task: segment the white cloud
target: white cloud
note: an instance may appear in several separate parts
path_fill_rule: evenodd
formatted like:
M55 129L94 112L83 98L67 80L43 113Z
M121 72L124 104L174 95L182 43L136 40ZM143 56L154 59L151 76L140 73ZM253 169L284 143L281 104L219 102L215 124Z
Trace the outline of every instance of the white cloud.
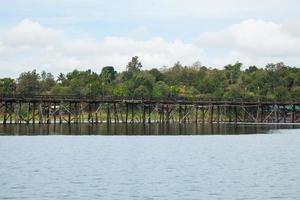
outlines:
M238 60L246 62L248 64L258 64L262 65L274 61L276 62L281 61L289 62L292 64L300 64L300 36L296 34L291 27L295 27L290 25L290 29L286 29L285 26L277 23L260 20L247 20L237 24L233 25L223 30L214 32L208 32L201 35L197 40L198 44L205 49L211 49L215 51L222 51L218 58L212 58L214 64L221 64L222 61L224 65L224 60L233 62ZM298 63L291 63L290 60L298 60Z
M47 45L57 41L58 39L62 37L62 32L60 31L45 27L36 22L32 21L28 19L23 19L19 24L8 31L4 37L4 44L14 46L16 45L21 46L19 45L26 46L36 46Z
M91 37L79 37L76 39L71 39L67 34L62 31L44 26L37 22L26 19L22 21L14 27L0 33L3 37L0 38L0 76L12 76L16 77L20 72L34 69L51 71L56 74L60 72L67 72L76 68L84 70L91 68L93 70L99 72L103 66L112 65L118 70L124 70L131 57L136 55L139 56L145 68L160 67L164 65L169 66L173 65L176 61L180 61L185 64L191 64L195 61L200 60L204 65L216 67L221 67L229 63L240 61L248 65L256 64L263 67L266 63L283 61L290 65L300 65L300 38L299 29L297 21L290 21L284 24L275 23L270 21L256 20L247 20L237 24L232 25L222 30L203 33L193 42L186 42L182 40L176 40L168 41L161 37L155 37L148 39L137 39L131 36L109 36L99 39Z
M203 56L203 50L196 46L196 45L185 43L179 40L169 42L161 38L154 38L147 40L137 40L125 37L107 37L99 41L92 39L86 39L72 40L65 43L62 47L58 46L48 52L49 57L56 57L57 54L60 54L61 58L72 58L78 62L73 64L68 67L94 66L98 68L107 65L112 65L120 70L124 70L127 63L132 56L136 55L140 57L140 59L146 68L153 67L159 67L163 65L173 65L177 60L181 60L185 63L191 63Z
M131 57L136 55L139 56L145 68L156 67L160 67L164 65L171 65L179 60L186 64L190 64L197 60L201 60L203 53L202 49L198 47L194 44L186 43L180 40L167 41L162 38L158 37L146 40L138 40L127 37L113 37L111 36L98 40L94 38L88 38L70 39L61 31L46 27L36 22L27 19L4 33L5 37L0 39L0 75L10 75L17 76L20 72L33 69L50 71L56 74L60 72L67 72L76 69L86 69L90 68L93 70L100 71L102 66L111 65L115 66L119 70L124 70ZM11 66L8 71L7 66Z

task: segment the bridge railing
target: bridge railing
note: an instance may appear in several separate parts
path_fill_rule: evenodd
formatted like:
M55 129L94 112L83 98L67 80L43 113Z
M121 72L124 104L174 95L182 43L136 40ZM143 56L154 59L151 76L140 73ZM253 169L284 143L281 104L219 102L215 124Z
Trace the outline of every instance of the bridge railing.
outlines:
M236 102L240 103L247 102L284 102L282 101L277 101L273 99L266 99L260 100L260 99L236 98L218 98L190 97L185 97L181 96L173 97L175 96L163 97L153 97L131 96L98 96L70 95L17 95L8 95L0 94L0 99L4 100L13 99L21 99L19 100L25 99L52 100L90 100L113 101L130 101L134 100L141 101L161 101L184 102L190 101L199 102Z

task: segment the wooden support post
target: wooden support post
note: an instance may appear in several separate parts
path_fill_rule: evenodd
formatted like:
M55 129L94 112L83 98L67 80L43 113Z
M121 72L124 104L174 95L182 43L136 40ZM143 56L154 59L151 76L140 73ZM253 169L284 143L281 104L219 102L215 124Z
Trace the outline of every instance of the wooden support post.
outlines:
M78 110L79 109L78 113L79 117L78 115L79 123L84 123L84 106L82 102L81 103L80 101L78 106L79 106Z
M276 105L276 121L278 124L280 120L279 119L280 110L278 109L280 109L278 105Z
M19 122L19 102L17 102L15 103L14 112L15 115L14 122L16 124L20 123Z
M39 111L38 109L39 120L39 124L43 124L43 109L41 101L39 104L39 109L38 107Z
M165 106L163 103L161 106L161 113L162 119L161 123L165 123Z
M243 110L244 110L243 115L243 121L244 123L247 122L247 112L246 114L247 109L246 111L247 107L244 107Z
M57 116L56 109L56 103L54 103L53 110L52 114L53 112L54 124L56 124L56 120L57 122L56 117Z
M62 119L63 111L62 110L63 106L63 102L60 102L59 109L59 124L62 124Z
M8 107L8 103L6 102L4 103L4 107L3 120L3 124L6 124L7 122L7 115Z
M91 107L90 114L91 112L91 123L94 124L94 118L93 107L93 103L91 102L89 103Z
M170 109L169 105L166 105L166 121L169 125L170 121Z
M143 104L143 114L142 119L144 125L146 122L146 106L147 105Z
M229 119L229 123L233 122L232 121L232 118L231 113L232 115L231 111L232 107L230 105L228 108L228 112L227 113L229 116L228 115Z
M182 108L180 104L179 107L179 123L182 123Z
M33 105L32 118L32 124L35 124L35 122L36 118L35 120L36 114L36 104L34 101Z
M47 107L47 124L51 124L51 114L50 116L51 108L51 104L52 103L48 102Z
M119 122L118 116L116 103L113 104L114 114L114 122L115 124Z
M296 111L296 107L294 104L292 107L292 123L295 123L295 117Z
M198 123L198 108L199 110L198 105L196 105L195 118L195 123Z
M72 104L73 103L69 102L68 115L68 124L72 123L71 122L71 114L72 108Z
M217 105L217 123L220 123L220 107L221 106Z
M99 123L98 114L98 105L96 102L94 106L95 106L95 123L98 124Z
M125 122L127 125L128 121L128 113L129 111L128 106L129 106L127 102L126 104L126 111Z
M80 102L79 118L79 122L82 123L84 123L84 106L82 102Z
M148 122L150 125L151 121L151 107L149 103L148 105Z
M288 122L286 120L286 106L284 104L283 108L284 114L284 123Z
M91 113L92 111L91 104L92 103L88 102L88 123L91 123L91 117L92 119Z
M20 100L19 104L18 113L18 123L21 124L22 122L21 111L22 113L22 103Z
M131 123L134 123L134 105L132 102L131 107Z
M110 105L111 104L107 103L107 120L106 118L107 124L110 124L111 120L110 109Z
M235 118L235 122L237 125L238 120L238 116L237 105L234 106Z
M159 123L161 123L162 119L162 110L161 106L163 105L160 104L158 108L159 119Z
M74 105L74 118L73 116L74 120L73 123L76 124L80 123L79 122L79 109L78 102L75 102Z
M10 102L9 107L9 121L11 125L12 123L12 119L13 115L12 117L13 104L14 103Z
M206 123L205 122L205 107L202 105L201 109L202 113L202 124Z
M263 105L260 105L260 122L263 123L264 121L264 109Z
M31 104L32 103L28 102L28 108L27 115L26 122L28 125L30 121L31 111Z
M186 118L187 120L187 105L185 105L184 108L184 115L183 122L186 123L187 122Z
M211 105L210 108L210 123L213 123L214 121L214 105Z

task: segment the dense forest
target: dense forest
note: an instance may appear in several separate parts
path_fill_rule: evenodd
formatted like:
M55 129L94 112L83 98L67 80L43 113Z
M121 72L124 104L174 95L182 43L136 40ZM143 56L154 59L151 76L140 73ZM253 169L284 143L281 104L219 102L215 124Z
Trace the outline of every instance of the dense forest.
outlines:
M103 96L118 97L170 98L180 97L189 98L201 98L206 99L211 98L234 99L239 98L253 100L300 100L300 69L295 67L286 66L284 63L268 64L264 67L251 66L245 67L240 63L230 64L220 69L204 67L198 61L191 66L184 66L179 62L175 63L173 67L164 67L160 69L143 70L142 64L136 55L127 65L126 71L120 72L115 71L114 67L110 66L103 67L101 71L95 72L90 70L84 71L75 70L66 74L60 73L57 78L50 73L44 71L39 74L36 70L21 73L17 79L7 78L0 79L0 95L70 95L99 97Z

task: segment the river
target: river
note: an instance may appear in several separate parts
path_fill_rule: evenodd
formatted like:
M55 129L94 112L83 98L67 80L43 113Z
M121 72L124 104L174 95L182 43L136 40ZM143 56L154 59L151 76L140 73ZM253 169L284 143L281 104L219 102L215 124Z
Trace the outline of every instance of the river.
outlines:
M42 200L59 199L74 200L78 199L129 200L155 199L159 200L226 199L244 200L249 199L300 199L300 130L298 126L250 125L196 125L192 124L184 125L173 124L169 125L150 125L144 126L136 125L100 125L96 126L84 125L71 126L65 125L60 126L12 125L0 126L0 191L0 199L37 199Z

